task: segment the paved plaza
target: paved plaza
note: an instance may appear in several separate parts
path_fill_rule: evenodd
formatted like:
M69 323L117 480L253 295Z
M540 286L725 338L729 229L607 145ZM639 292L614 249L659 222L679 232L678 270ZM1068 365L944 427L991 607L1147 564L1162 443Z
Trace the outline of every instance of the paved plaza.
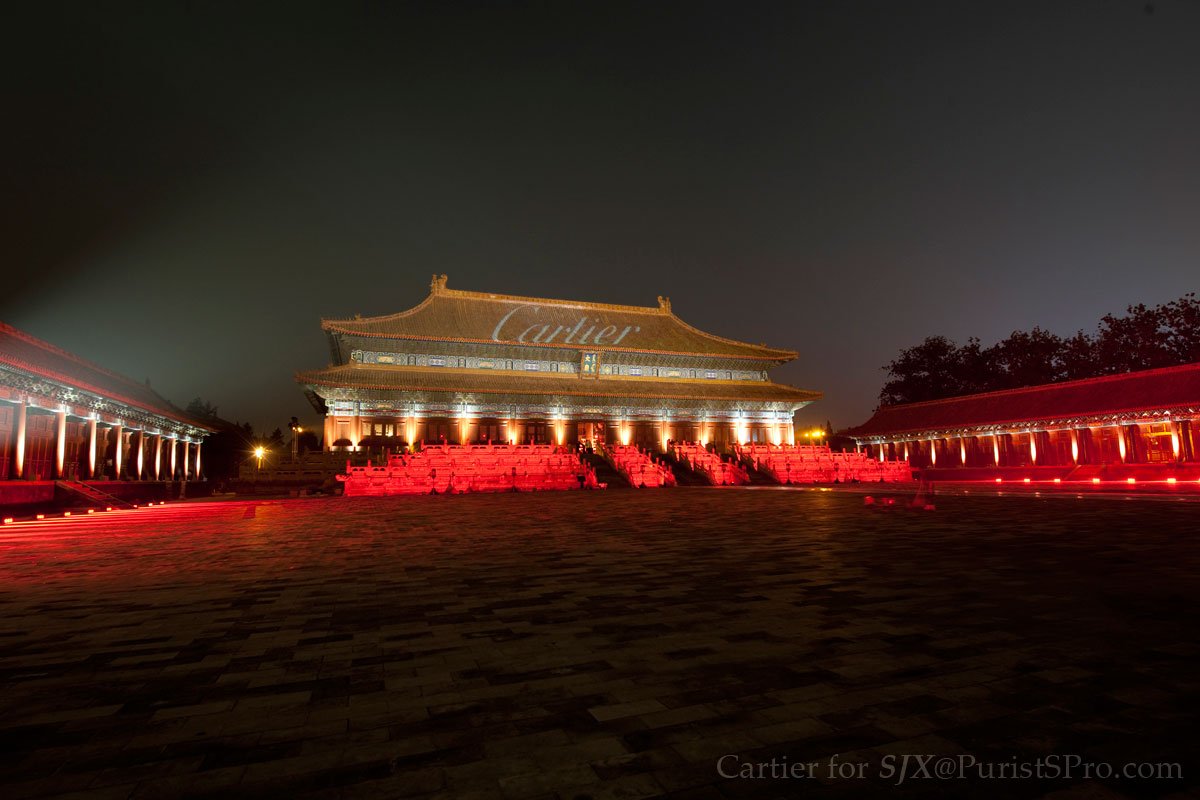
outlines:
M905 797L1198 797L1196 711L1200 707L1199 504L1158 500L938 497L935 512L865 507L862 494L783 490L676 489L495 495L206 502L4 527L0 537L0 797L572 798ZM990 763L993 777L922 774L920 766ZM1167 778L1089 775L1071 757L1102 770L1140 764ZM1045 774L1007 777L994 765L1031 766L1040 757ZM1050 764L1071 765L1070 777L1054 777ZM786 766L804 774L771 778Z

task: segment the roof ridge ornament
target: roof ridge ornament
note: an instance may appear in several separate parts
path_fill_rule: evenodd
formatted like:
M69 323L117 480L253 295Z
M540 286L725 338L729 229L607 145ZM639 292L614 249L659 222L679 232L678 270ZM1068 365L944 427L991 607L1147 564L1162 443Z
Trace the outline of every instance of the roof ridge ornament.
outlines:
M435 274L432 276L431 287L431 292L434 294L441 294L446 288L448 276L444 274L439 275Z
M657 297L659 309L668 313L671 313L671 302L669 297L661 296L661 295Z

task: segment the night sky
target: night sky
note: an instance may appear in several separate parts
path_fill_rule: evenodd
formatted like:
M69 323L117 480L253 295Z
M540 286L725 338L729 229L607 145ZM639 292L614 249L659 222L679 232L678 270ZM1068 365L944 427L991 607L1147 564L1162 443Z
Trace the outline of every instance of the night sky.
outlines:
M890 358L931 333L990 341L1037 324L1066 335L1134 302L1164 303L1200 286L1200 2L958 2L940 3L513 4L283 5L273 10L241 4L43 4L5 19L4 69L3 320L153 386L178 405L202 395L227 418L283 428L291 415L317 421L292 374L329 362L319 318L392 313L420 302L434 273L448 273L452 288L647 305L666 294L682 319L717 334L799 350L799 360L774 372L777 380L827 392L800 419L850 426L870 415Z

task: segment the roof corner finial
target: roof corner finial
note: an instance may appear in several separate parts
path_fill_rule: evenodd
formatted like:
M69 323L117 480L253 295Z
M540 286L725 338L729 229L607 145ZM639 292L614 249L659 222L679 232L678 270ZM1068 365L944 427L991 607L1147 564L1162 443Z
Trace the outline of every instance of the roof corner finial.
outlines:
M661 310L670 313L671 311L671 303L669 297L659 296L657 298L660 311Z
M439 275L435 274L432 276L431 287L432 293L436 294L446 289L447 275L445 274Z

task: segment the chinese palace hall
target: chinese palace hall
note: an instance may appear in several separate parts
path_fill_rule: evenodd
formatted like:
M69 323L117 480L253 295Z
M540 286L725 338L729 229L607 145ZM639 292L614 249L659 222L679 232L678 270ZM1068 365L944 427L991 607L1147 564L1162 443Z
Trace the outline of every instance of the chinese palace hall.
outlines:
M923 402L880 407L869 421L845 433L877 457L905 458L928 477L946 480L1003 480L1007 478L1090 482L1154 480L1173 482L1200 478L1198 423L1200 419L1200 362L1184 365Z
M0 502L24 502L31 494L30 481L48 484L52 495L54 481L76 483L76 491L87 492L79 483L188 480L200 477L201 442L212 430L169 403L149 386L113 372L0 322Z
M445 275L434 276L428 297L414 308L386 316L322 320L331 349L332 365L296 375L316 408L325 416L325 447L355 449L368 440L387 443L443 442L457 444L484 442L563 445L584 443L636 445L661 451L669 440L697 442L723 448L749 442L794 443L793 414L821 394L771 381L770 370L797 357L794 351L737 341L698 330L677 317L665 297L648 307L511 296L450 289Z

